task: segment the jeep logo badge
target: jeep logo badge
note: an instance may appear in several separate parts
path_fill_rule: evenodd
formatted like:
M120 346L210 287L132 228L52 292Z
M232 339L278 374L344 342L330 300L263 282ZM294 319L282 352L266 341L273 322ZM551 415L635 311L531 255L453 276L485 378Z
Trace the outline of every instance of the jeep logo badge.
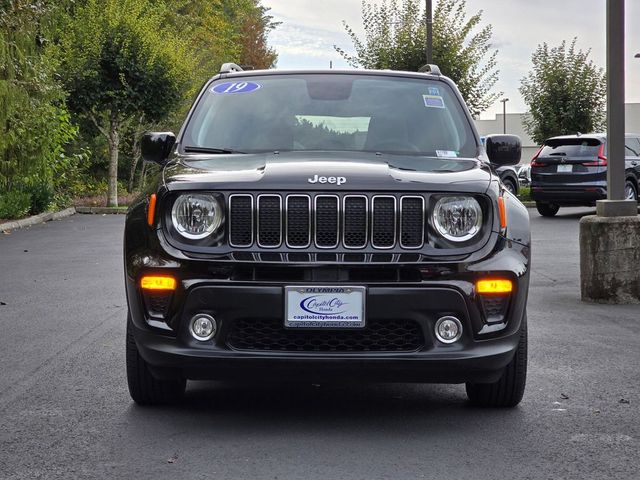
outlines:
M314 174L313 178L308 178L308 182L312 184L318 183L323 184L329 183L330 184L335 184L339 186L347 182L346 177L342 177L328 176L330 177L315 175Z

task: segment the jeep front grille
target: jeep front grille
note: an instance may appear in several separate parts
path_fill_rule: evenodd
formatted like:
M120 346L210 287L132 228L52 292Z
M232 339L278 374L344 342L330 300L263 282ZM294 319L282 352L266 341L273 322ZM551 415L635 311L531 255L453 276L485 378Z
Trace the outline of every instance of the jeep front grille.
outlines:
M396 196L388 194L372 195L347 194L342 196L331 194L294 194L284 195L267 193L254 196L250 194L231 194L228 201L229 243L234 248L276 248L284 246L293 249L315 248L320 249L363 249L368 247L383 250L399 247L403 249L420 249L426 243L425 199L418 195L406 195Z
M253 197L246 195L239 195L235 196L231 196L229 200L229 219L230 227L229 235L234 246L243 247L250 246L253 242L254 229L253 228L253 212L254 208Z
M343 220L343 243L346 248L366 248L368 239L368 211L368 198L364 196L349 195L344 197Z
M393 248L396 241L396 199L392 196L377 196L372 199L373 204L372 219L372 247L383 249Z
M400 233L401 231L400 242L403 248L418 248L422 246L424 242L425 220L425 202L423 197L415 196L406 196L401 198L400 213Z
M259 195L257 202L258 215L257 242L260 247L279 247L282 242L282 198L278 195Z
M311 240L311 200L309 196L305 195L289 195L286 200L286 226L287 232L286 237L288 246L292 248L304 248L310 246Z

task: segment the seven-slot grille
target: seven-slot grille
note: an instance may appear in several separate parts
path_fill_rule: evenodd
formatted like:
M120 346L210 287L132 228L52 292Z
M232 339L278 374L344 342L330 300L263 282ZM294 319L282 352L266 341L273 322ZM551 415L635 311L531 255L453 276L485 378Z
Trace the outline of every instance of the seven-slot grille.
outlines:
M247 248L256 246L262 248L277 248L284 245L294 250L313 246L319 249L362 249L370 246L376 249L389 249L399 246L404 249L421 249L425 242L425 200L422 196L414 195L395 196L382 194L369 196L354 194L340 196L331 194L319 194L315 195L299 194L280 195L267 193L254 196L250 194L232 194L228 200L229 240L231 247Z

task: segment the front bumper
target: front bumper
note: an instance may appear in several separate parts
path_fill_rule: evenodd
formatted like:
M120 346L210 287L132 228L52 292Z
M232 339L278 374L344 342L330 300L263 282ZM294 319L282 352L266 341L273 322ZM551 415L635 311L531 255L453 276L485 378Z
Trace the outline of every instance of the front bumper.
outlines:
M422 341L420 347L406 351L284 351L235 348L228 340L237 323L269 321L282 325L284 317L284 286L301 284L285 278L235 281L231 278L214 278L187 262L162 262L153 268L128 269L126 284L133 332L140 353L157 377L181 377L191 379L236 380L269 380L417 382L451 383L496 381L513 356L518 344L520 326L525 310L528 286L528 248L512 242L502 242L502 247L480 262L406 267L414 270L423 279L407 281L382 281L340 282L340 269L349 270L350 266L326 268L314 267L314 277L336 276L336 280L316 281L313 285L344 286L349 285L366 286L366 324L400 321L411 322L418 327ZM147 272L172 274L180 280L165 322L171 328L159 329L154 326L137 283L138 276ZM488 324L479 296L474 291L474 279L489 275L507 276L513 280L515 288L509 299L502 321ZM188 332L189 319L196 313L208 313L218 321L218 332L212 341L198 343ZM434 331L436 321L447 314L460 318L464 331L461 341L448 345L437 341ZM276 277L293 275L294 267L281 267ZM399 269L400 265L389 265L388 269ZM215 271L210 265L206 272Z
M141 356L151 365L154 376L161 378L186 378L190 379L262 381L353 382L363 381L374 382L416 382L439 383L490 382L498 380L504 367L512 360L518 340L517 334L459 350L422 352L407 354L328 354L256 353L216 350L204 350L186 346L177 340L142 329L134 329L135 337Z
M606 187L601 185L571 186L563 186L559 187L547 186L537 186L534 181L531 186L531 197L534 201L555 204L562 206L594 206L597 200L606 199L607 194Z

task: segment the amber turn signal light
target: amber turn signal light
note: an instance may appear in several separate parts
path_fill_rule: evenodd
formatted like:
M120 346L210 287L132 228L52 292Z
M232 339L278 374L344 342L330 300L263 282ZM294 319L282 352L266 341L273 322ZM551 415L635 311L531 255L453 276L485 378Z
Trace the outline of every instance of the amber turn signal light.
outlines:
M500 196L498 199L500 226L501 230L503 230L507 227L507 223L506 208L504 197Z
M157 198L155 193L151 195L149 200L148 209L148 214L147 218L148 224L149 226L153 226L156 207L156 202Z
M141 278L141 288L147 290L175 290L177 283L175 279L171 277L163 276L145 276Z
M477 293L484 294L500 294L511 293L513 289L513 285L511 280L505 279L485 279L476 281L476 289Z

